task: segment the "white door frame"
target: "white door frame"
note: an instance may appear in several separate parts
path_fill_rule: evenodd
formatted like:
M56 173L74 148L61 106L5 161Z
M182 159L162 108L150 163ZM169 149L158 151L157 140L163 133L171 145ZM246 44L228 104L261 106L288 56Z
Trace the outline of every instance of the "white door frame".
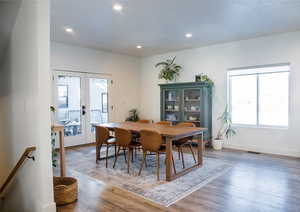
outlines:
M57 77L60 75L67 76L80 77L81 81L80 97L81 101L80 107L82 134L77 136L71 136L65 137L65 146L73 146L82 144L91 143L95 142L95 138L91 132L91 128L90 121L91 120L90 113L90 106L89 83L89 78L107 79L108 81L107 86L108 84L108 121L110 121L110 117L111 109L110 105L111 95L111 75L105 74L99 74L82 72L78 72L67 70L55 70L54 68L52 75L53 82L52 87L53 85L52 91L53 89L52 102L54 107L57 108L58 93L57 90ZM83 104L86 108L85 111L86 111L85 115L82 115L82 108ZM55 114L55 120L57 120L57 116Z

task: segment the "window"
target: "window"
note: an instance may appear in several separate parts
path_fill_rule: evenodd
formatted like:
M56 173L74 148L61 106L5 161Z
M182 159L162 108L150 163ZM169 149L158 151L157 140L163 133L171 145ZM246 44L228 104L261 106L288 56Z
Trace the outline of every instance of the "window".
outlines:
M59 108L68 108L68 86L66 85L58 85L58 94Z
M277 65L275 66L269 66L254 68L233 69L228 72L228 95L229 107L232 117L233 124L240 125L245 125L261 127L267 126L282 127L287 127L289 120L289 73L290 69L289 65Z

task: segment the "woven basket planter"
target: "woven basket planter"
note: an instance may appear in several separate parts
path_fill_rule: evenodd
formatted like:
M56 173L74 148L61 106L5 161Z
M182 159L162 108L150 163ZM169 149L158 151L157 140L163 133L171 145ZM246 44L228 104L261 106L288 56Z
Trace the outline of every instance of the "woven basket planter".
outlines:
M63 205L71 203L77 200L78 192L78 186L77 181L75 178L69 177L55 177L53 178L54 184L54 195L55 201L57 205Z

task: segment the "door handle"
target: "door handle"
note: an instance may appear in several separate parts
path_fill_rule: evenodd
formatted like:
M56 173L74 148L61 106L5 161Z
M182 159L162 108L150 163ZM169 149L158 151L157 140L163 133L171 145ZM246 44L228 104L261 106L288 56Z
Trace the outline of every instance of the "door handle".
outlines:
M82 115L85 115L86 113L85 109L87 108L83 105L82 106Z

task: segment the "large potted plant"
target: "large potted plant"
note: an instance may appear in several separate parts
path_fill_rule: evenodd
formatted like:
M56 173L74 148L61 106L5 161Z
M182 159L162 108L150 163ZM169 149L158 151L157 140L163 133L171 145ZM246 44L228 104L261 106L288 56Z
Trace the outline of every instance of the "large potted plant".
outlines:
M162 67L159 74L159 79L163 79L167 81L167 82L176 81L176 80L179 76L180 72L182 68L182 67L174 63L176 58L175 56L173 59L168 59L164 62L160 62L155 65L155 68L160 67Z
M217 150L221 150L223 147L224 142L225 138L227 139L232 136L236 134L236 131L233 129L232 124L231 115L229 111L228 110L228 106L226 106L224 111L218 119L221 123L221 125L219 129L216 137L213 141L212 144L214 149Z

